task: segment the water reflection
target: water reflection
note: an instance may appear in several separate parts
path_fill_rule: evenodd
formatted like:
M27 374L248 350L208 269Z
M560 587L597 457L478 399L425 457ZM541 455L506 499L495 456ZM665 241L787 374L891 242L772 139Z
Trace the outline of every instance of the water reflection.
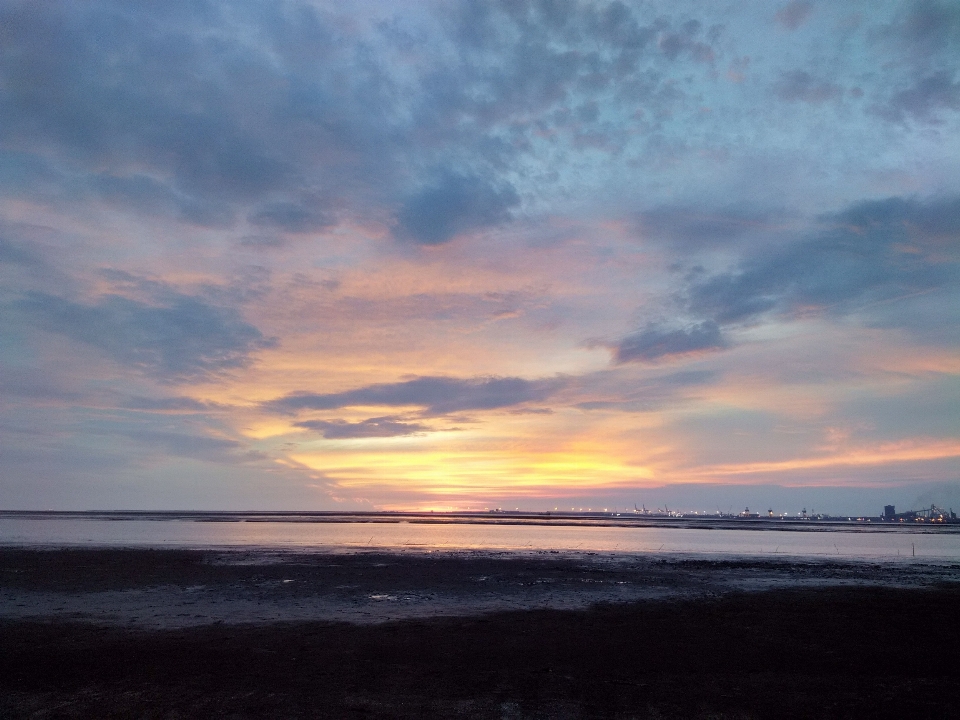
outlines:
M797 530L676 527L518 524L484 524L429 522L304 522L273 519L250 522L242 518L166 516L107 518L95 515L55 515L22 516L0 515L0 545L154 547L251 547L325 550L334 552L436 550L483 550L501 552L534 551L693 554L782 557L835 557L873 560L917 557L927 560L960 560L960 534L946 527L930 533L909 526L869 532L832 528L814 532Z

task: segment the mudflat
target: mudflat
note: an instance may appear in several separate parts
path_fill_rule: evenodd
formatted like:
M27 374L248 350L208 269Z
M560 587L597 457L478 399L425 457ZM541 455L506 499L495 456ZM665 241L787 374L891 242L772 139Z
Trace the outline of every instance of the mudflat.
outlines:
M13 718L374 717L576 718L581 717L947 717L956 711L960 688L960 566L946 565L716 560L609 556L370 553L347 555L256 551L0 549L0 716Z

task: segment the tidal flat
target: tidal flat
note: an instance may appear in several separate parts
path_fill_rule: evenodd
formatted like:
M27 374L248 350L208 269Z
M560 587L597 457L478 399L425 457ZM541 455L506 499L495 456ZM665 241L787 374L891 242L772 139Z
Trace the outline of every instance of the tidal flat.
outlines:
M955 708L960 682L960 566L952 563L797 561L583 553L384 552L328 553L256 550L145 550L0 548L0 716L14 718L385 717L577 718L798 717L946 717Z

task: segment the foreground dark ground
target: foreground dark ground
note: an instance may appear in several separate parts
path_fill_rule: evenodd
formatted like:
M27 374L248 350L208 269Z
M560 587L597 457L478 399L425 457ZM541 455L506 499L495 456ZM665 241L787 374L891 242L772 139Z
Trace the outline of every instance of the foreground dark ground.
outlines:
M244 625L315 622L377 623L534 610L585 610L596 605L630 604L642 601L707 599L745 592L836 587L930 588L960 581L960 563L932 563L908 558L898 562L860 562L831 557L792 559L774 555L746 558L647 554L438 552L293 552L264 549L54 549L0 548L0 621L78 622L145 630L169 630L215 624Z
M397 718L486 717L496 718L551 717L770 718L811 717L943 718L960 715L960 586L948 585L923 589L849 588L782 590L689 600L652 601L575 611L533 610L475 617L401 621L387 624L295 623L248 626L213 625L164 631L134 630L65 622L4 621L0 626L0 718L393 717Z

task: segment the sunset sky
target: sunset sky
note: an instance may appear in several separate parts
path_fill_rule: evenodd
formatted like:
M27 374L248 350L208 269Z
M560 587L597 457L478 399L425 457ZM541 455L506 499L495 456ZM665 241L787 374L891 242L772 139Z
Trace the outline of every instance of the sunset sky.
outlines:
M0 2L0 509L450 509L656 506L880 513L882 504L960 506L960 4L953 2L788 2L366 1Z

